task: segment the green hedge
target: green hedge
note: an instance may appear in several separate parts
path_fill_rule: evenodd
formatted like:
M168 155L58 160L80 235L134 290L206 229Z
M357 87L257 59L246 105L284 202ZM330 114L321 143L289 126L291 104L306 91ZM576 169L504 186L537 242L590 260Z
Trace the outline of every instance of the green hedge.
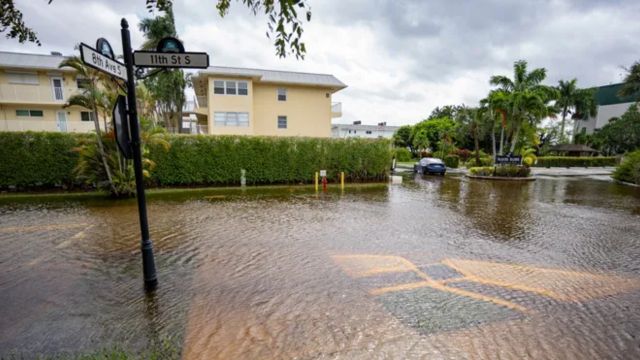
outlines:
M577 157L555 156L548 156L546 157L537 157L537 163L532 166L539 167L593 167L616 166L618 162L618 157Z
M393 154L398 162L408 162L412 161L413 157L412 154L408 149L404 148L394 148L393 150Z
M531 171L529 167L524 166L506 165L501 166L495 166L471 167L469 171L471 175L480 176L486 176L509 177L529 177Z
M239 183L241 169L245 169L247 184L299 183L313 181L315 171L327 169L329 181L338 181L341 171L345 172L346 181L373 181L386 179L391 163L391 151L389 140L296 138L237 136L171 135L167 137L172 146L169 151L156 147L150 147L148 157L156 163L156 167L151 173L151 183L159 186L182 185L226 185ZM21 189L44 187L69 186L79 182L72 173L78 158L73 149L83 137L95 135L39 132L1 132L0 137L0 188L14 187Z
M76 164L78 156L72 149L76 146L78 138L83 135L73 135L62 133L38 132L0 132L0 188L15 187L19 189L40 187L71 186L75 181L72 171Z
M620 165L616 169L612 176L615 180L623 181L640 185L640 149L639 149L624 156L624 159Z
M391 160L390 142L385 140L297 138L232 136L184 135L174 135L169 137L171 147L169 151L159 148L151 148L149 158L158 164L151 174L152 181L159 186L178 185L219 185L236 184L240 182L241 169L246 169L246 184L298 183L312 181L316 171L326 169L329 180L337 181L343 170L348 181L385 180L388 174Z

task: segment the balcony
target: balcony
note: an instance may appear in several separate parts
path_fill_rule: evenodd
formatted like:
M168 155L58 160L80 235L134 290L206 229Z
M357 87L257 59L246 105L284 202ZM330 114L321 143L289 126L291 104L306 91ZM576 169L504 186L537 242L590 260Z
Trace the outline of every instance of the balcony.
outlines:
M337 118L342 117L342 103L340 102L333 102L331 108L332 114L332 118Z
M64 104L69 97L77 92L77 88L66 87L64 88L53 88L49 86L28 85L14 84L0 84L0 103L32 104ZM62 100L55 100L56 96L58 98L62 98Z

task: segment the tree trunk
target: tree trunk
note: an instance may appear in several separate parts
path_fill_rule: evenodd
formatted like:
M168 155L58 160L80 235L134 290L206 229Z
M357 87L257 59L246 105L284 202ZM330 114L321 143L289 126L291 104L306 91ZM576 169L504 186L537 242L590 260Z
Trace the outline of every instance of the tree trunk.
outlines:
M519 133L521 126L519 123L516 128L514 133L513 133L511 145L510 149L510 153L514 154L512 153L516 150L515 149L518 139Z
M565 136L565 123L567 111L567 107L566 105L563 109L562 114L561 128L560 135L560 141L561 143L564 142Z
M504 126L502 126L501 129L500 137L500 141L499 154L501 155L505 154L503 153L504 145Z
M495 163L496 155L496 144L495 129L492 128L491 134L492 148L492 154L493 160Z
M118 195L117 190L114 186L110 169L108 165L107 159L102 140L100 127L99 123L98 112L94 107L93 111L95 118L94 123L96 131L97 141L98 147L107 178L112 192L114 195Z
M478 128L477 123L474 130L474 146L476 162L476 165L479 166L481 165L479 151L479 139Z

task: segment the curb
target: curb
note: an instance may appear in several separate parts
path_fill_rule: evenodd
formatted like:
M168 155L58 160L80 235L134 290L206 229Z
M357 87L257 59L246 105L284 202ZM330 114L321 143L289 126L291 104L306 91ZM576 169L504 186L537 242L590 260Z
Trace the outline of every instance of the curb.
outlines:
M506 177L486 176L482 176L472 175L466 174L465 176L472 179L488 180L509 181L527 182L531 181L535 181L537 179L534 177L528 177L524 178L512 177Z

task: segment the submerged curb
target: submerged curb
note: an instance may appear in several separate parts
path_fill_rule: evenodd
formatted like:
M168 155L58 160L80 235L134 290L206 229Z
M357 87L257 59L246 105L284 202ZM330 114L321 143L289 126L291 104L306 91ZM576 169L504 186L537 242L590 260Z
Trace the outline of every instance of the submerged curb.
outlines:
M488 180L509 181L518 181L523 182L534 181L537 179L534 177L519 178L517 177L510 177L488 176L481 176L466 174L465 176L472 179Z

